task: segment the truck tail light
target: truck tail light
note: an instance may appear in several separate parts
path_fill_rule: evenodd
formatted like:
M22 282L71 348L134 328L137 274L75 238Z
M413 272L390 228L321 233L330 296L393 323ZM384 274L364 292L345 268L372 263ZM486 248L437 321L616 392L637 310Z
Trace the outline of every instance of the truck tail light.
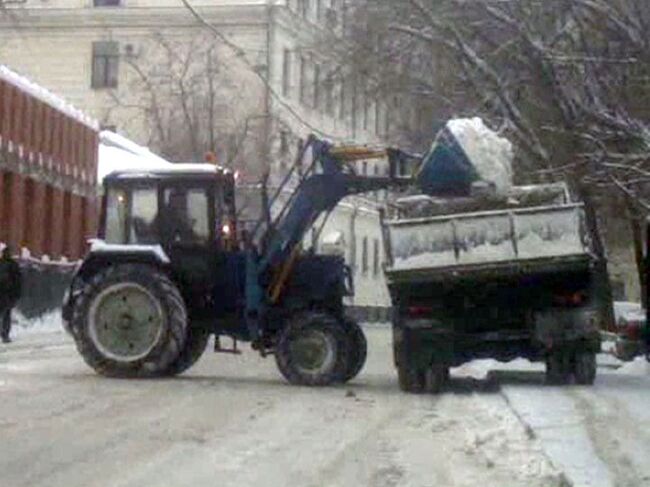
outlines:
M568 307L577 307L581 306L586 303L587 299L586 293L582 291L576 292L562 293L554 296L554 300L556 305Z
M630 340L640 340L642 336L641 332L643 324L638 321L627 321L622 331L622 335L626 338Z
M409 306L407 309L407 316L411 318L425 318L431 315L433 311L433 307L421 306Z

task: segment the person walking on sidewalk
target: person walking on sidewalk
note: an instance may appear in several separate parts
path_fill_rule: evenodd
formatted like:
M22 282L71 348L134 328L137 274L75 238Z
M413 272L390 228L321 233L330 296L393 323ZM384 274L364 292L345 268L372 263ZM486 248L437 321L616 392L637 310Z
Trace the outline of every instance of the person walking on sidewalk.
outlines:
M11 256L11 247L5 246L0 256L0 337L3 343L7 343L11 342L10 336L11 326L11 313L18 301L21 295L22 279L20 268L18 264Z

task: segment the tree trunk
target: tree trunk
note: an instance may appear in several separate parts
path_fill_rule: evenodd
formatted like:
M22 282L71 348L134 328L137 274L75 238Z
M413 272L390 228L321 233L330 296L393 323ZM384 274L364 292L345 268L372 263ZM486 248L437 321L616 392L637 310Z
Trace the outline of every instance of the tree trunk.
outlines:
M626 197L626 203L628 211L628 216L633 238L633 244L636 266L640 287L640 293L642 305L645 309L647 306L647 282L645 269L644 246L644 230L643 225L644 221L638 209L630 199Z
M607 265L607 256L606 251L599 228L596 205L588 189L583 185L579 183L576 186L577 192L580 198L584 203L585 207L586 227L597 259L595 271L596 281L596 296L598 300L598 305L602 322L601 328L608 329L612 329L615 323L615 319L613 309L613 298Z

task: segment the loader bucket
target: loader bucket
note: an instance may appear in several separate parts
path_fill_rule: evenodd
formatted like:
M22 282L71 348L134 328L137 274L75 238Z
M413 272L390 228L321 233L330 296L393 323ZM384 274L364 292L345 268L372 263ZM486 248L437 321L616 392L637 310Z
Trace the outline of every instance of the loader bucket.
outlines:
M416 177L418 186L424 193L433 196L466 196L470 195L472 183L479 180L479 176L474 166L449 128L445 127L438 134L430 150L424 157Z

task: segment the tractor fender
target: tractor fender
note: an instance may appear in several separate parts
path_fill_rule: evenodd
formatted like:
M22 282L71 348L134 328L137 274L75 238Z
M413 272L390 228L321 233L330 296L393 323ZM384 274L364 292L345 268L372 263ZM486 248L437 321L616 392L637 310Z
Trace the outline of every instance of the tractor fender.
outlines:
M74 333L70 326L74 304L84 285L95 274L108 266L131 263L144 264L167 271L171 261L160 245L130 245L108 244L100 240L92 240L90 250L76 271L68 288L65 293L62 305L62 318L64 329L70 334Z

